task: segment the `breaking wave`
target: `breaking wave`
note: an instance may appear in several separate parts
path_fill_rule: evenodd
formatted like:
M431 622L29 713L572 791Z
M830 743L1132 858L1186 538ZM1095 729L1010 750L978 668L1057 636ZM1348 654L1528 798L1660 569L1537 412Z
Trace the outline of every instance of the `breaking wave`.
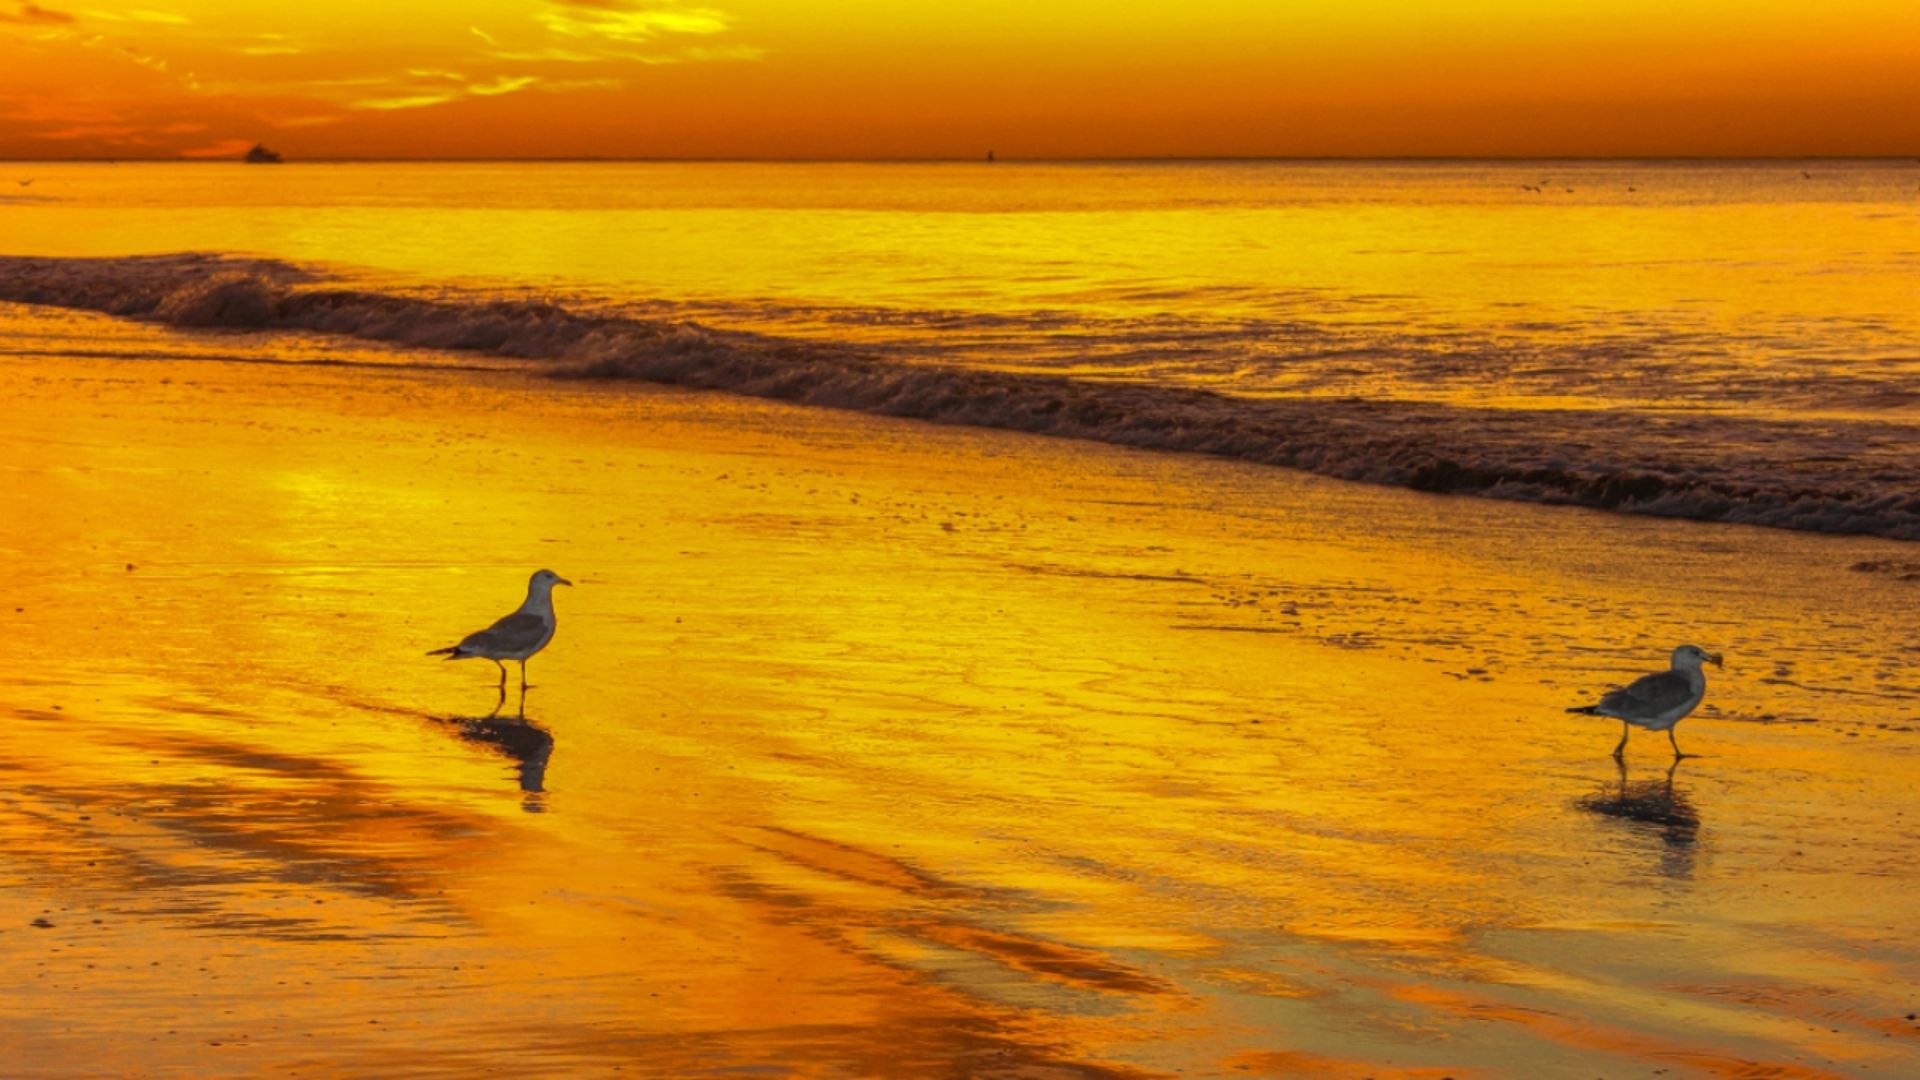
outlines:
M1920 458L1910 425L1869 421L1804 423L1668 411L1491 408L1351 398L1240 396L1197 387L932 364L901 350L748 333L551 301L405 293L343 286L286 263L203 254L111 259L0 258L0 300L85 309L183 327L309 331L425 348L474 351L547 363L554 377L641 380L877 414L1228 457L1369 483L1679 518L1920 540Z

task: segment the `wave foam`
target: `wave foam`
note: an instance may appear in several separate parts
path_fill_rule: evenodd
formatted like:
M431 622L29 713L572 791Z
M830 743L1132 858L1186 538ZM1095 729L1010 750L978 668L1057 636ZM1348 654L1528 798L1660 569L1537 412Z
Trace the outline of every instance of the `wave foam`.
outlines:
M1351 399L1238 397L1204 389L914 363L895 353L714 329L683 322L595 313L545 301L416 296L331 286L307 271L282 263L203 254L116 259L0 258L0 299L93 310L186 327L313 331L426 348L474 351L549 362L556 377L644 380L877 414L1228 457L1422 491L1576 505L1631 513L1920 540L1920 474L1912 454L1887 454L1885 447L1910 444L1910 428L1733 420L1708 414L1649 414L1624 411L1485 409Z

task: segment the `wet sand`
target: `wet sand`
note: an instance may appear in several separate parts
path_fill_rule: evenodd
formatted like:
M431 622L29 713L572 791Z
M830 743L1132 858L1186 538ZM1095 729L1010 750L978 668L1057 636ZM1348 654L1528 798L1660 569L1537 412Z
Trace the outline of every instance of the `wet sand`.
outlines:
M1920 898L1920 628L1912 546L1412 494L1226 461L884 419L708 394L455 369L444 356L338 349L314 365L126 360L187 353L313 356L300 339L181 333L11 307L0 493L11 749L0 766L0 1054L7 1076L453 1075L1156 1076L1903 1076L1920 1070ZM1608 756L1618 728L1561 710L1659 662L1685 639L1728 654L1673 771L1664 738L1637 734L1623 774ZM524 733L492 720L494 669L422 656L507 611L540 565L568 575L555 644L533 662Z

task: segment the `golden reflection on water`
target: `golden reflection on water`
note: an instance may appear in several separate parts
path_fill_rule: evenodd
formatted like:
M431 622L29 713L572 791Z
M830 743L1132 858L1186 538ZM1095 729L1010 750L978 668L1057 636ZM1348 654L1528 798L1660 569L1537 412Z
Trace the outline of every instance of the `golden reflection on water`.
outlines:
M1213 461L871 419L709 396L454 373L13 358L0 529L15 687L1 715L14 736L0 818L0 1009L15 1075L56 1075L76 1060L110 1073L409 1073L776 1070L805 1075L1624 1075L1662 1068L1720 1075L1897 1075L1914 1061L1917 958L1911 945L1916 677L1908 585L1848 569L1899 546L1415 496ZM1616 773L1612 729L1561 712L1686 638L1728 653L1679 769L1639 751ZM503 612L538 565L571 576L554 645L533 662L528 735L500 735L490 665L445 664L422 653ZM69 325L163 349L181 337L61 314ZM22 335L49 316L5 310Z
M1675 406L1792 419L1816 413L1881 419L1910 404L1920 309L1913 304L1916 166L1887 162L1072 163L1012 165L625 163L298 164L279 169L153 164L47 166L30 195L0 195L7 222L5 254L94 256L212 250L281 257L387 287L529 291L837 342L898 347L913 358L1200 384L1226 390L1441 400L1496 407Z

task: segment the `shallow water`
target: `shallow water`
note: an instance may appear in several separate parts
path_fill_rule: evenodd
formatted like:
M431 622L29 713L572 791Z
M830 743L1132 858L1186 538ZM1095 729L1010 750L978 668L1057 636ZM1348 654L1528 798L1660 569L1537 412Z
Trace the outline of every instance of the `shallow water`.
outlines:
M888 1075L1907 1075L1920 1057L1920 958L1913 946L1920 672L1907 545L1417 495L1223 461L811 410L733 397L439 369L433 354L364 348L355 367L11 356L0 520L15 676L2 719L15 739L0 818L0 1031L14 1075L133 1075L562 1073ZM493 671L421 655L502 612L541 564L573 577L555 645L535 661L524 716L552 741L542 768L463 732L494 705ZM1692 759L1671 772L1664 741L1642 736L1616 772L1611 726L1561 710L1658 661L1677 639L1726 651L1706 706L1678 732ZM313 358L311 341L258 334L184 334L88 316L6 308L7 338L146 354Z
M328 266L363 280L504 290L544 289L724 325L871 343L988 366L1074 371L1265 392L1371 395L1460 402L1693 406L1773 418L1817 411L1848 415L1912 403L1920 258L1920 164L1892 162L1147 163L1030 165L342 164L269 169L159 164L45 166L30 195L5 196L6 254L119 255L189 251L237 252Z
M29 193L0 196L0 255L115 257L193 250L289 260L337 286L431 298L470 312L502 297L547 302L609 331L542 356L637 377L689 381L662 371L660 327L690 321L705 331L746 331L860 357L918 385L905 401L835 385L820 396L875 411L928 416L925 398L976 399L964 421L1040 430L993 407L1000 395L1035 396L1031 384L979 386L926 371L958 368L1130 384L1131 396L1103 408L1142 420L1126 430L1093 423L1065 433L1145 445L1168 427L1209 429L1179 445L1382 483L1815 530L1920 538L1915 386L1920 384L1920 165L1904 162L1153 163L880 165L580 164L47 165ZM10 259L0 266L0 299L76 302L42 286L40 271ZM197 264L156 279L151 266L130 269L156 297L202 284L210 270ZM702 384L753 389L728 356L705 357ZM410 342L420 333L390 320L339 319L350 332ZM1194 417L1188 390L1220 395Z

